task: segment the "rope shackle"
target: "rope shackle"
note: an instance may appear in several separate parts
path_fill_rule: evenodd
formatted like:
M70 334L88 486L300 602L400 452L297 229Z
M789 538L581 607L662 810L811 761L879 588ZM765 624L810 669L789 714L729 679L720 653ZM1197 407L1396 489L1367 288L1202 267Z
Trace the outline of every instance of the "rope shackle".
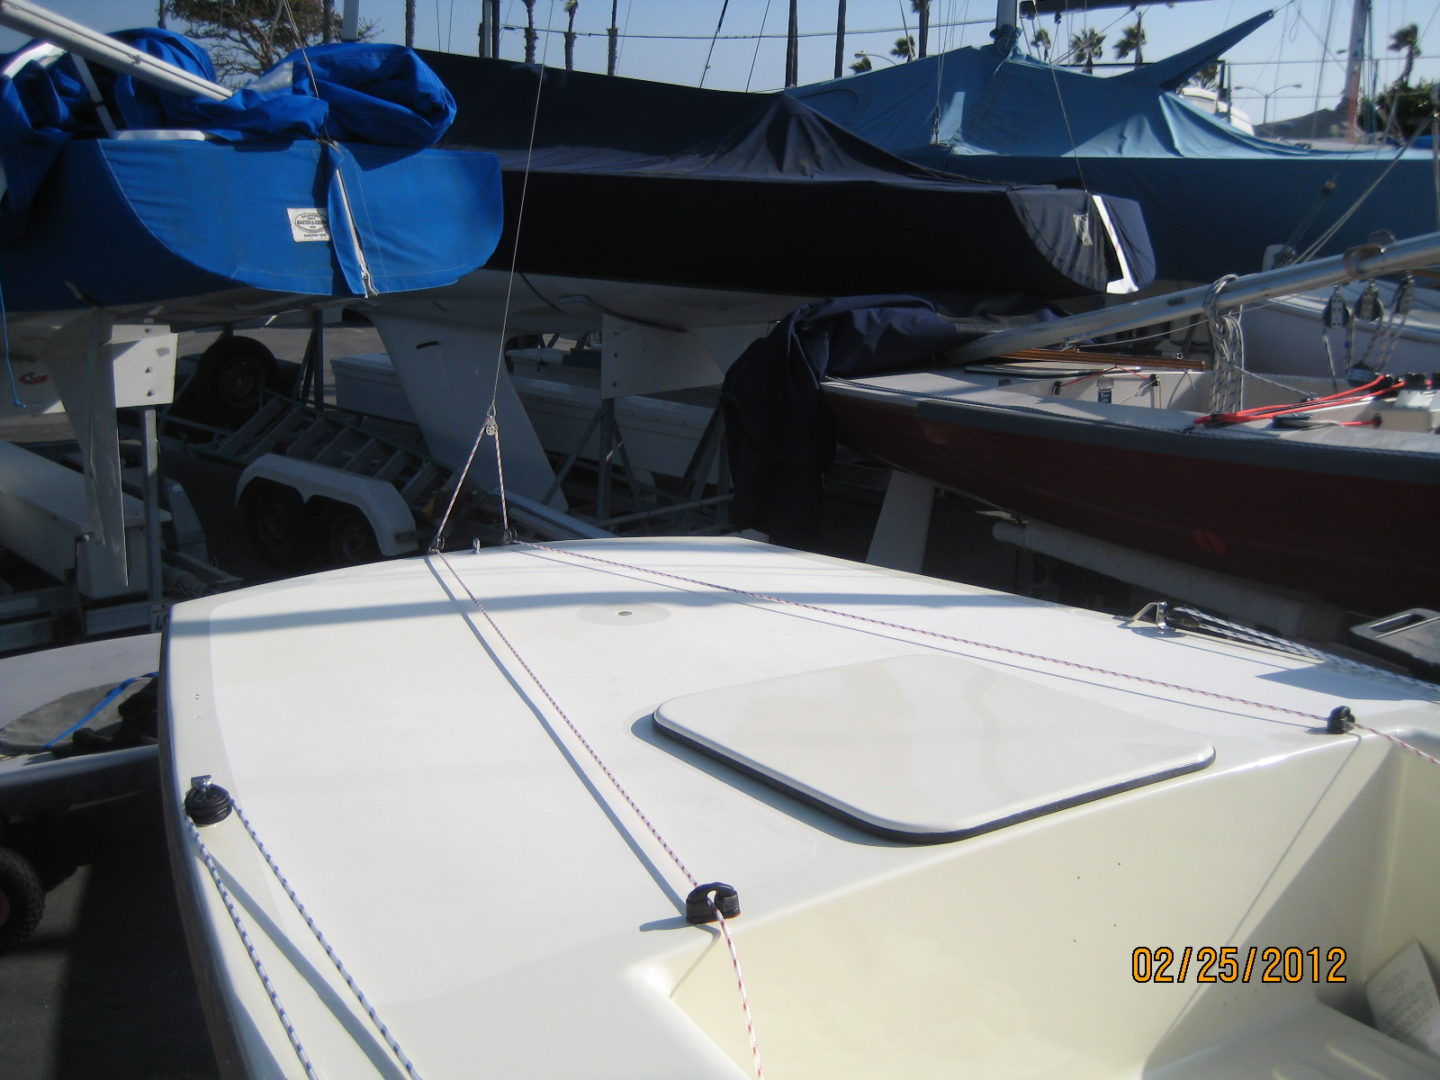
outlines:
M717 921L717 914L728 919L741 914L737 890L732 886L718 881L697 886L686 897L685 921L690 924L699 925Z

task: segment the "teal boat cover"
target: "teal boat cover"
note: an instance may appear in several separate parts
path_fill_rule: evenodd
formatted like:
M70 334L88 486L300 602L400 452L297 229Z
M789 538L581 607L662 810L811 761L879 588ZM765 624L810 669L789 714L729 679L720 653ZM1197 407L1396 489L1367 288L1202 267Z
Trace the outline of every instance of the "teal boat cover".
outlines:
M1223 274L1259 270L1267 245L1284 243L1299 251L1334 230L1313 255L1334 254L1364 241L1378 228L1406 237L1436 228L1431 154L1387 145L1329 151L1252 136L1176 94L1196 72L1273 16L1268 11L1176 56L1116 76L1100 77L1032 59L1006 43L953 50L911 62L794 89L791 94L865 139L917 163L976 179L1080 185L1095 192L1135 199L1144 211L1161 278L1209 281Z

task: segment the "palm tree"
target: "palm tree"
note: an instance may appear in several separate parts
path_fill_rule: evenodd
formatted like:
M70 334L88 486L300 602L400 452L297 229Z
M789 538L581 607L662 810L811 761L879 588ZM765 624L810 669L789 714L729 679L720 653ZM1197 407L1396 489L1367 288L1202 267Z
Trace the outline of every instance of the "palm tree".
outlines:
M915 58L915 40L913 36L908 35L897 39L894 46L889 54L907 62Z
M1088 29L1072 35L1069 44L1070 52L1074 58L1072 62L1077 65L1083 64L1088 74L1093 72L1094 61L1102 56L1105 35L1093 29Z
M1418 42L1418 25L1412 23L1396 31L1392 36L1391 42L1387 47L1389 51L1404 52L1404 66L1401 74L1396 81L1395 86L1408 86L1408 79L1412 72L1415 60L1421 53Z
M856 60L849 66L852 73L861 73L871 71L873 66L872 62L868 54L861 52L856 54Z
M1048 62L1050 58L1053 43L1049 32L1043 26L1035 29L1032 39L1033 45L1040 50L1042 59Z
M565 0L564 9L567 15L567 28L564 35L564 44L565 66L567 70L573 70L573 56L576 37L573 27L579 0Z
M538 38L534 22L534 6L535 0L523 0L526 9L527 25L525 32L525 63L534 65L536 56L536 45Z
M618 0L612 0L611 23L607 31L608 44L607 53L607 74L612 75L616 74L618 47Z
M834 78L840 78L843 73L844 44L846 21L846 0L838 0L837 9L837 23L834 68Z
M918 17L918 56L922 58L927 55L929 20L929 6L930 0L911 0L912 8Z
M1143 64L1143 56L1142 47L1146 40L1140 14L1137 12L1137 19L1135 23L1124 28L1123 37L1115 46L1117 59L1124 59L1132 53L1136 56L1134 62L1137 67Z

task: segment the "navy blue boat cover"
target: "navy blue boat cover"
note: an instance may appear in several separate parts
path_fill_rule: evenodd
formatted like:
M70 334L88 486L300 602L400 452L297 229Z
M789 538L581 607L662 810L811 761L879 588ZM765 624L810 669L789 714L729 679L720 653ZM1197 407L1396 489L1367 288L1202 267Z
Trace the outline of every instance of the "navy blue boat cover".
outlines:
M828 377L857 377L945 364L943 352L985 334L1054 318L1054 311L1020 297L993 296L973 303L962 317L942 316L928 300L912 296L857 296L811 303L790 313L766 336L753 342L726 372L722 392L726 445L734 486L731 520L736 527L762 530L777 544L812 549L821 537L822 472L830 466L835 446L834 424L822 401L821 383Z
M527 212L522 263L530 258L533 269L819 295L905 290L986 289L1054 296L1101 292L1117 269L1084 192L1044 186L967 182L906 161L856 136L802 103L782 94L741 94L447 54L420 53L456 97L458 116L440 145L483 148L500 156L512 203L519 192L518 176L529 166L527 198L542 201ZM1144 224L1136 206L1122 202L1111 207L1133 275L1142 287L1154 275ZM576 266L533 265L542 257L567 249Z

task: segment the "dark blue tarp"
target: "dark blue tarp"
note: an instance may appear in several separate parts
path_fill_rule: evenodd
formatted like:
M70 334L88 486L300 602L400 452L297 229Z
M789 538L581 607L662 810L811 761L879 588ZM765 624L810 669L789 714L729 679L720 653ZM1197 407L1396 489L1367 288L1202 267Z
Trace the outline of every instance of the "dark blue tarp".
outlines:
M1086 193L1045 186L969 183L895 157L785 95L732 93L425 51L421 53L457 99L457 118L440 145L483 148L501 157L511 207L526 199L526 224L517 237L508 223L497 261L518 251L520 270L807 295L963 290L1024 291L1047 298L1101 292L1116 275L1115 262ZM1138 210L1120 206L1130 250L1125 253L1139 285L1149 282L1150 251Z
M1384 228L1402 237L1435 229L1432 169L1427 155L1382 146L1326 151L1257 138L1171 92L1212 59L1270 17L1267 12L1174 57L1113 77L1094 76L993 47L963 48L788 92L861 137L909 160L965 177L1011 182L1077 184L1097 192L1133 199L1142 206L1162 278L1212 280L1222 274L1259 270L1267 245L1289 242L1298 249L1316 239L1378 181L1379 186L1318 254L1334 254Z
M821 383L828 377L856 377L944 364L942 352L987 333L1054 318L1052 311L1017 297L989 297L974 302L961 316L942 316L929 301L912 296L857 296L811 303L792 312L765 337L753 342L727 371L722 388L727 453L735 489L730 518L736 527L763 530L776 544L811 548L820 536L822 499L821 473L831 464L835 440L833 424L822 402Z

